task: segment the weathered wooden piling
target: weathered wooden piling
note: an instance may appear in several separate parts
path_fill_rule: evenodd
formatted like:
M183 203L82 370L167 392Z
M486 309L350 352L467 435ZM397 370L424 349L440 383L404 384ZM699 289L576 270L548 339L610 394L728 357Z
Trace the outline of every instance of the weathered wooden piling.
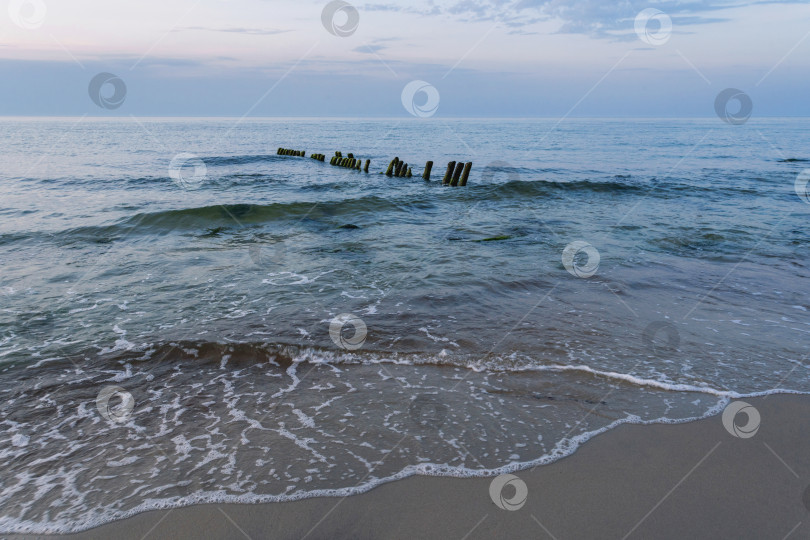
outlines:
M406 177L408 169L409 168L407 163L404 163L402 168L400 172L400 177Z
M406 177L410 178L414 175L412 175L412 170L409 166Z
M396 177L400 177L402 173L402 168L404 167L405 163L401 161L400 160L397 164L394 175Z
M472 165L472 162L467 162L464 167L461 178L460 179L459 186L466 186L471 169Z
M456 161L452 161L447 164L447 169L442 182L443 185L449 185L456 165Z
M369 171L370 163L370 159L366 159L364 169L363 169L365 173L368 173Z
M361 159L357 159L355 169L359 171L360 169L361 171L362 161Z
M457 162L455 170L451 182L452 187L458 186L458 184L464 165L462 162Z
M395 171L399 161L398 157L395 157L389 164L388 168L385 174L390 177L394 174Z
M433 164L433 161L427 161L426 163L424 172L422 178L427 181L431 180L430 179L430 176Z
M351 159L354 158L354 157L353 153L349 153L348 152L347 157Z

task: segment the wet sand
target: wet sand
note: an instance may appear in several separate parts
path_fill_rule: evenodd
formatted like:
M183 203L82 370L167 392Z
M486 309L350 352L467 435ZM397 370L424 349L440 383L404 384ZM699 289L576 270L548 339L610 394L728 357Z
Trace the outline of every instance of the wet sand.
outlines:
M752 438L736 438L724 428L721 416L684 424L668 425L623 425L586 443L575 454L552 464L516 473L529 490L524 507L513 511L498 508L489 495L491 478L458 479L454 478L414 477L382 485L368 492L346 498L317 498L287 503L250 505L230 504L206 504L168 511L151 511L75 535L58 538L235 538L299 538L322 539L345 538L688 538L810 538L810 396L781 395L745 400L760 412L761 426ZM502 491L508 499L514 493L509 486ZM738 424L745 424L745 415L738 416Z

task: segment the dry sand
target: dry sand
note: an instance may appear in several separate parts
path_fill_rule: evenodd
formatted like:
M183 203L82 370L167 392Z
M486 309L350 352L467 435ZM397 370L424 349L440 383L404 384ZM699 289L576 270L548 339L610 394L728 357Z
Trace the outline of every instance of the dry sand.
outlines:
M810 539L810 498L805 492L810 482L810 396L781 395L748 400L761 414L761 427L753 438L736 438L725 430L720 416L686 424L668 425L623 425L588 442L573 455L549 465L516 473L529 489L525 505L517 511L502 510L493 503L489 493L491 478L467 479L415 477L391 483L349 498L318 498L288 503L251 505L223 504L200 505L176 510L149 512L69 537L106 539L179 538L299 538L322 539L349 538L559 538L707 538Z

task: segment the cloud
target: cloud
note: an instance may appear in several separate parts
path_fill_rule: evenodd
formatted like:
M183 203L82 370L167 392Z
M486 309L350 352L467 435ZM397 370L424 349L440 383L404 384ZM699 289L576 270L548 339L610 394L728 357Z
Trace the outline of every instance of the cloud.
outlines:
M653 0L649 4L643 5L625 0L612 1L604 0L451 0L438 4L432 0L428 0L420 5L415 2L406 7L393 4L366 4L362 9L369 11L393 11L430 16L446 14L468 21L486 21L499 22L510 28L516 29L542 21L560 21L559 33L587 34L596 37L620 39L632 33L636 16L642 7L653 7L669 14L675 25L683 26L724 22L729 19L709 15L709 13L730 9L765 4L803 4L806 0Z
M374 54L379 52L387 47L383 45L375 44L377 45L363 45L352 50L355 52L369 54Z
M275 35L288 32L291 30L271 29L249 28L218 28L195 26L190 27L185 27L177 29L177 31L206 31L215 32L238 33L248 35Z

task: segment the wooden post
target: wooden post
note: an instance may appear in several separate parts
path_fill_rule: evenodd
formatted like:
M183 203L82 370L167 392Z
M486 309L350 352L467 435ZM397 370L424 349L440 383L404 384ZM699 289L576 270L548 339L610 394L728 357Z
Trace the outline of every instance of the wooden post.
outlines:
M462 162L458 162L456 165L455 171L454 171L451 183L451 186L457 186L459 181L460 176L462 172L464 165Z
M401 161L400 160L397 164L394 176L396 177L400 177L402 173L402 169L405 164Z
M395 157L389 164L389 165L386 171L386 176L390 177L392 176L396 166L396 163L399 159Z
M467 162L464 167L462 175L460 181L459 186L466 186L471 169L472 165L472 162Z
M366 173L370 172L369 171L370 161L370 159L367 159L365 162L364 171Z
M423 174L423 179L429 182L430 178L431 170L433 165L433 161L427 161L425 167L424 173Z
M349 153L348 152L347 157L351 159L354 158L354 157L353 153Z
M451 181L451 178L455 168L456 162L452 161L447 164L447 169L442 182L443 185L449 185Z
M406 176L409 178L413 177L412 176L412 170L409 166L408 169Z

